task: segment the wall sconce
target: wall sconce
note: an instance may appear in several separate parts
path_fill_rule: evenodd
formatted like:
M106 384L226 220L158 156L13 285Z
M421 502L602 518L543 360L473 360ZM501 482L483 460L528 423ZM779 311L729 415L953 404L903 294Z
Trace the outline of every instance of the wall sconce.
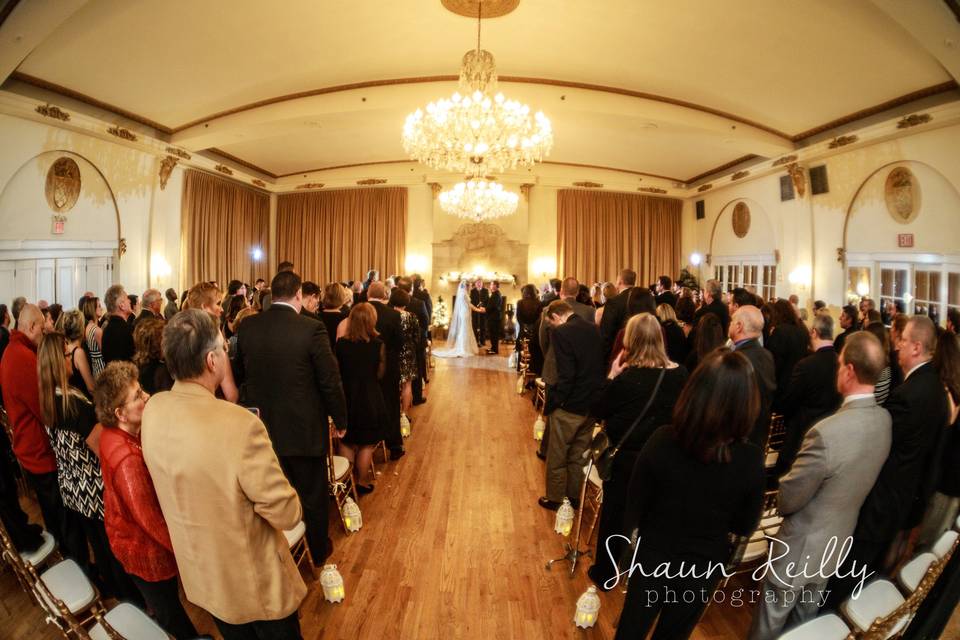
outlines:
M159 282L161 278L168 277L172 271L171 266L163 256L158 254L154 254L151 259L151 271L156 280Z
M701 254L695 252L690 255L690 262L692 266L699 266L702 262L702 258Z
M429 268L429 261L427 257L419 254L408 254L405 259L405 270L409 273L417 273L425 271Z
M869 293L869 286L866 282L862 281L856 285L856 291L858 295L862 298L867 297Z
M788 277L788 281L792 284L805 289L805 288L809 287L812 280L812 271L810 266L804 265L798 267L791 271Z

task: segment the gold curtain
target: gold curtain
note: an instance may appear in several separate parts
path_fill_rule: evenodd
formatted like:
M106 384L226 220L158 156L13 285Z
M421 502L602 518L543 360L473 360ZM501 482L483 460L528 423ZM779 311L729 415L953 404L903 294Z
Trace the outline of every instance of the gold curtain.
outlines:
M638 272L638 285L644 286L652 282L660 275L676 276L680 265L680 227L682 202L678 200L624 193L577 190L559 190L558 195L558 276L574 276L581 282L615 281L620 269L631 268Z
M231 279L239 279L251 284L259 277L268 278L268 265L266 259L269 235L269 195L201 171L186 170L182 198L182 272L185 278L184 286L189 287L199 282L216 280L224 290ZM252 253L258 247L265 256L259 261L254 261Z
M277 221L278 259L291 261L300 275L319 284L362 278L369 269L378 269L383 277L403 273L408 204L407 188L371 188L322 191L281 195L278 200Z

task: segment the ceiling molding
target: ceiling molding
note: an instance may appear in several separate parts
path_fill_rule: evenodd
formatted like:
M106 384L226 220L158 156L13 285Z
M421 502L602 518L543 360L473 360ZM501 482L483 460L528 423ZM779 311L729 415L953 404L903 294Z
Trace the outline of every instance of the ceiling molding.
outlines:
M697 181L706 177L719 173L743 163L761 157L754 154L750 154L735 159L729 162L709 170L684 181L687 185L691 185Z
M305 177L310 173L334 170L376 165L415 162L414 160L406 159L401 159L397 160L392 160L368 162L333 166L323 167L283 174L275 176L276 179L284 178L293 176L302 175Z
M12 13L18 4L19 4L20 0L8 0L0 9L0 27L2 27L6 20Z
M274 180L281 176L279 176L265 169L215 147L212 147L207 150L218 155L225 159L262 174Z
M647 177L659 178L679 183L685 182L680 179L672 177L655 174L620 168L598 165L575 163L555 161L544 161L539 164L550 165L556 165L612 171Z

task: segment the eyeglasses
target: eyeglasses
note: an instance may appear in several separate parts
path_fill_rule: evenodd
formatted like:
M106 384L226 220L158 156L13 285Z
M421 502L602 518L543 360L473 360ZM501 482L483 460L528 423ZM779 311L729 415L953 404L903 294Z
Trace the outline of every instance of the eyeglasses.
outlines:
M125 406L133 402L144 401L148 398L148 394L139 386L133 398L124 402L121 406Z

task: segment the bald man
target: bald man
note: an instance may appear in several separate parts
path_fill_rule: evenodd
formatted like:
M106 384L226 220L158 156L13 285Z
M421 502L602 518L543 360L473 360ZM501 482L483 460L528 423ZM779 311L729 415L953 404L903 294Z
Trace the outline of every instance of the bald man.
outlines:
M728 336L732 342L734 350L740 352L749 359L753 366L760 396L760 414L748 439L764 449L768 437L771 405L776 386L775 366L772 355L759 342L764 323L763 317L759 309L751 304L738 307L731 319L728 331Z
M18 327L11 332L9 344L0 363L0 383L4 405L8 413L13 436L12 443L13 450L24 471L28 484L34 489L46 527L62 545L66 534L65 511L58 484L55 458L43 425L43 419L40 407L37 371L37 348L43 333L44 317L38 306L26 303L19 312Z

